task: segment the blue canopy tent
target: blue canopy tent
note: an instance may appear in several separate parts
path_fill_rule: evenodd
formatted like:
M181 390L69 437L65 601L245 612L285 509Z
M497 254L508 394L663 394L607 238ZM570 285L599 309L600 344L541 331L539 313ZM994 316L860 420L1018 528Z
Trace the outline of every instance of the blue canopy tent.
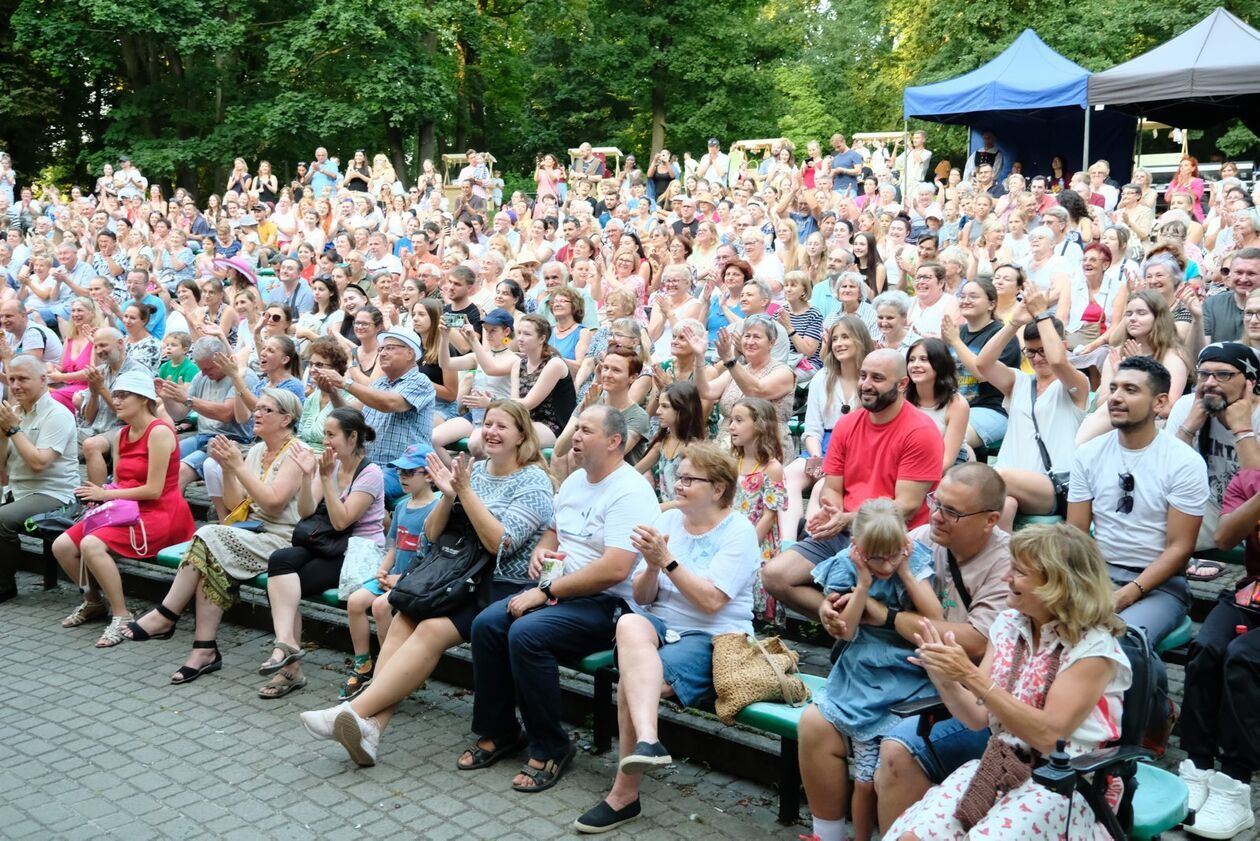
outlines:
M1007 172L1014 161L1021 161L1025 175L1048 174L1052 157L1062 156L1067 174L1085 169L1089 161L1105 157L1111 164L1112 178L1124 184L1130 176L1137 119L1111 110L1089 112L1086 107L1089 72L1048 47L1032 29L1025 29L1006 50L984 65L960 77L904 90L904 117L971 127L970 152L979 147L980 131L991 130L996 135Z

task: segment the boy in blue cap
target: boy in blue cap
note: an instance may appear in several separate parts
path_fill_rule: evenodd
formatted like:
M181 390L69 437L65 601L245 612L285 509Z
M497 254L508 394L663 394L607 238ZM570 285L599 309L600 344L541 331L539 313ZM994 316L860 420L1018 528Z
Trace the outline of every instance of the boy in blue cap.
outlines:
M424 523L438 499L429 480L426 465L427 457L434 449L424 442L409 446L401 456L390 463L398 472L402 487L408 496L399 501L394 509L387 539L387 548L375 577L366 582L347 599L348 623L355 653L353 664L340 692L340 699L344 701L352 699L368 686L373 677L374 663L371 653L371 637L368 617L369 611L376 621L379 641L384 644L393 612L387 596L416 553L425 545Z

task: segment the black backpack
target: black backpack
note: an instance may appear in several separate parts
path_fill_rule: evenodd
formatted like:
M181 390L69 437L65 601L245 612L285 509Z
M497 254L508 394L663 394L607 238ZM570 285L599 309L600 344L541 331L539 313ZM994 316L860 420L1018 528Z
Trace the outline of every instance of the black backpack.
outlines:
M477 596L482 584L493 576L495 555L484 548L461 504L456 500L453 504L445 529L423 554L417 554L389 594L390 605L416 622L431 617L447 616Z
M1120 743L1128 745L1142 745L1152 730L1158 732L1161 726L1165 727L1168 716L1168 699L1166 693L1159 690L1159 672L1163 667L1143 628L1129 626L1119 640L1122 649L1128 658L1132 674L1132 683L1125 695L1122 714ZM1167 733L1163 733L1163 740L1167 739Z

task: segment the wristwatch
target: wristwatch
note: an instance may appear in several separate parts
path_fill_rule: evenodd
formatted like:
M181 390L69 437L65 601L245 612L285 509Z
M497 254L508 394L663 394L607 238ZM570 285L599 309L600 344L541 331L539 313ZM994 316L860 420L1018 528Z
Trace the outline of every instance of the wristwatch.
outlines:
M5 430L6 437L11 437L15 435L21 431L21 427L16 425Z
M546 604L550 606L554 606L558 604L558 598L555 597L551 589L550 582L544 584L540 584L539 588L545 595L547 597Z
M1054 317L1053 313L1049 311L1046 311L1039 314L1034 318L1034 322L1040 322Z
M728 370L732 369L737 363L735 359L730 359L732 360L727 360L723 362L724 367Z
M887 629L895 629L895 621L901 610L895 607L889 607L887 609L886 618L882 626Z
M343 379L343 389L347 390L356 383L353 378L349 375L345 375Z
M679 566L679 562L675 559L668 564L663 568L666 573L671 573Z

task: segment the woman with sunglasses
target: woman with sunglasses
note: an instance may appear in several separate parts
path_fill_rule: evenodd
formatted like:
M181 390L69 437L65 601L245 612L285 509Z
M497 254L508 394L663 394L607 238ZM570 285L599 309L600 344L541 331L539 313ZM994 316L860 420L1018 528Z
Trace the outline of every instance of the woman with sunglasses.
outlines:
M1038 286L1030 283L1008 322L986 344L976 359L976 373L1001 392L1008 403L1008 424L996 465L1007 485L1008 495L1001 522L1002 529L1010 533L1016 513L1063 516L1066 512L1066 481L1075 453L1075 436L1085 417L1089 395L1089 379L1068 360L1062 322L1049 314L1047 299ZM1035 372L1029 376L999 360L1016 333L1022 333L1024 344L1023 354Z

